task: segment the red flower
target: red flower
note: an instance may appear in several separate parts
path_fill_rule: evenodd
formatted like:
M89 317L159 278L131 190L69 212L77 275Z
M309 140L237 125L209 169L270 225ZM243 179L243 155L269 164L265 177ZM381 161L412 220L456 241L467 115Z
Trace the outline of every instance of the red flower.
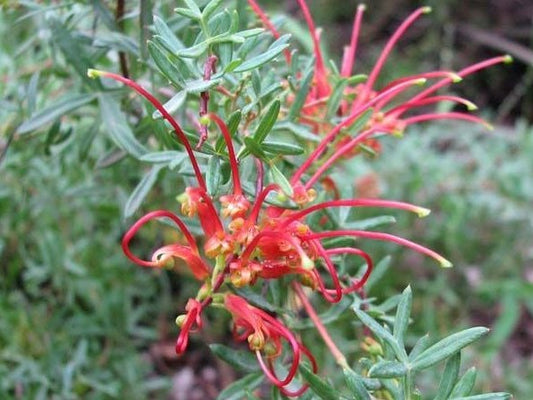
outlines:
M264 311L249 304L242 298L229 293L225 298L226 309L232 314L234 327L233 332L235 339L239 341L247 341L251 351L255 352L260 365L266 376L272 383L280 388L283 394L290 396L297 396L301 394L308 388L306 384L293 392L284 388L292 382L296 374L303 353L310 361L314 372L318 371L316 361L308 349L299 342L291 331L275 318ZM277 376L274 367L274 361L280 358L283 352L283 341L290 346L292 360L286 376L282 379Z

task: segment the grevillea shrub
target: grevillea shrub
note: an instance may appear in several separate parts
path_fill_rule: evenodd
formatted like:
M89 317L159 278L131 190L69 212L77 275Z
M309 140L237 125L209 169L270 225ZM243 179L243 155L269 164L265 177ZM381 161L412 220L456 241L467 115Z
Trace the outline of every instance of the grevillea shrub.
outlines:
M363 25L364 6L359 6L340 67L325 59L320 36L304 0L297 1L306 23L313 50L309 56L290 39L280 19L270 19L256 0L234 3L215 0L199 7L193 0L185 0L172 27L155 16L154 33L148 47L153 62L168 81L170 87L146 89L140 82L120 74L91 69L88 77L99 78L108 91L116 89L111 80L127 86L146 100L147 110L158 123L160 133L144 145L126 130L114 137L118 145L133 156L155 165L131 196L126 214L133 215L162 168L180 166L176 210L154 210L139 218L125 234L121 244L126 257L139 266L155 269L170 269L191 274L197 282L197 294L189 299L175 322L179 328L175 348L177 355L185 352L198 331L202 331L207 307L231 318L231 329L238 351L222 345L212 345L213 352L230 363L251 372L222 392L220 398L236 398L264 392L261 381L272 384L271 397L386 399L421 399L416 378L419 372L446 361L439 386L427 390L438 398L507 399L505 392L471 397L475 376L474 368L460 376L461 350L488 332L483 326L460 331L431 345L431 340L423 336L413 347L404 341L411 313L411 289L381 305L365 297L365 286L374 273L374 261L364 245L370 241L390 242L433 259L443 268L453 264L435 251L390 232L375 230L381 219L357 220L357 208L394 209L427 217L429 209L397 200L373 198L342 198L340 187L351 182L330 177L356 156L381 156L380 140L399 140L411 125L441 119L460 119L491 127L472 112L477 108L471 101L439 91L479 70L510 61L508 56L495 57L456 71L439 70L398 77L389 82L381 82L381 70L405 31L430 9L426 6L413 11L393 33L368 74L354 74L358 35ZM149 222L175 226L175 240L159 245L150 258L142 256L132 246L139 231ZM315 354L325 347L338 366L326 380ZM334 340L326 326L343 319L349 336L342 341ZM441 113L432 111L436 103L451 102L459 111ZM315 328L323 342L306 343L308 326ZM383 270L386 259L375 268Z

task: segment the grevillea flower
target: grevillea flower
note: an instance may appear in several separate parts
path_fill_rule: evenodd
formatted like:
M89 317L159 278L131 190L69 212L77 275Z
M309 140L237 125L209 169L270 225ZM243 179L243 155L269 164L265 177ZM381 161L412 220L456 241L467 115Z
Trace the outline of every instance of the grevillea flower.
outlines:
M212 304L224 307L232 316L234 337L238 341L247 341L251 351L255 353L265 376L287 396L300 396L308 387L304 384L295 389L289 387L297 375L300 363L307 358L314 373L318 369L314 357L291 330L281 322L283 315L274 315L248 303L246 299L233 293L237 287L254 286L257 282L292 277L292 295L298 298L334 356L342 366L345 361L310 304L305 290L319 293L327 302L339 302L344 295L362 290L373 269L372 257L361 248L344 246L331 248L325 245L324 239L343 237L392 242L434 258L444 267L452 266L450 262L432 250L403 238L385 232L345 229L326 230L324 222L312 227L309 217L313 214L341 207L366 207L396 209L414 213L421 217L428 215L430 210L404 202L370 198L342 199L333 180L325 174L331 166L347 155L354 156L363 145L379 151L378 136L385 134L398 135L410 124L433 119L451 118L482 122L478 117L460 113L431 113L405 117L406 113L424 106L444 101L459 103L473 109L473 104L463 98L434 94L437 90L478 70L507 60L507 57L497 57L458 71L437 71L400 78L381 88L375 88L375 82L391 50L405 31L428 8L420 8L408 17L392 36L365 82L355 86L346 86L336 115L331 121L325 119L328 99L334 89L320 49L320 37L304 0L297 0L309 28L314 48L315 64L312 87L302 109L301 122L312 125L321 140L289 178L285 194L277 183L263 184L263 162L256 159L257 170L256 193L252 196L245 192L241 183L239 164L230 132L223 119L208 110L208 92L201 94L198 150L208 138L208 130L215 128L226 144L226 156L231 170L232 190L214 198L209 195L204 177L194 150L178 122L154 96L133 80L108 72L89 70L88 76L109 78L123 83L148 100L171 126L177 138L183 145L192 165L196 182L178 196L182 215L199 220L203 234L199 242L175 213L165 210L152 211L140 218L126 233L122 242L123 251L129 259L140 266L152 268L174 268L176 259L181 260L200 283L197 295L187 301L184 314L175 319L180 331L176 344L176 353L182 354L188 346L190 334L202 328L202 311ZM139 230L151 220L166 218L174 223L183 236L175 243L165 244L155 251L149 261L132 254L130 243ZM364 7L357 8L350 44L345 50L340 76L346 79L351 76ZM362 272L359 277L339 276L336 263L340 255L360 258ZM255 0L249 0L250 5L273 36L280 37L279 33ZM289 198L293 206L271 205L270 199L277 197ZM366 115L367 119L354 136L346 132ZM432 85L399 101L428 80L437 80ZM217 58L210 55L206 62L206 75L210 75ZM281 378L275 365L288 363L288 372ZM289 51L284 53L288 64L292 62ZM224 94L230 91L221 86L218 91ZM321 189L326 196L317 196Z
M348 84L350 79L358 81L352 75L365 5L360 5L356 10L350 42L344 51L340 72L340 76L336 77L326 68L320 44L320 36L307 6L305 0L297 0L306 21L312 41L315 64L313 83L302 108L300 120L312 127L315 133L323 135L327 138L308 162L313 165L323 153L325 146L334 143L337 150L333 156L327 155L329 162L328 166L343 156L357 154L357 147L369 148L376 153L380 151L379 143L373 139L376 135L384 134L401 135L409 125L426 121L444 119L458 119L482 124L490 128L489 124L477 116L460 112L448 112L442 113L432 112L406 116L410 112L415 112L425 106L447 101L465 106L469 112L478 109L471 101L457 96L434 94L441 88L456 82L473 73L496 64L510 62L510 56L495 57L463 69L458 72L445 70L432 71L399 78L380 88L376 88L376 82L390 54L407 29L422 15L431 12L431 7L420 7L406 18L389 39L365 81L354 86ZM326 118L329 98L338 79L346 79L343 97L336 114L337 125ZM248 0L253 10L258 16L262 23L275 37L279 37L279 33L255 0ZM346 131L357 121L370 112L363 131L354 137L347 136ZM429 81L434 82L417 93L413 89L424 86ZM401 93L402 97L401 103L396 100ZM332 76L336 81L330 81ZM290 96L287 101L292 101Z
M286 388L293 380L297 372L302 355L306 356L311 363L313 372L317 372L317 364L309 350L299 342L291 331L275 318L264 311L247 303L243 298L229 293L225 298L225 306L233 318L233 330L234 338L238 341L247 341L251 351L255 352L260 365L265 374L270 381L281 389L282 393L289 396L297 396L301 394L307 389L307 385L302 385L297 391L291 391ZM274 361L283 355L283 341L289 346L292 359L286 376L282 379L277 376L274 366Z

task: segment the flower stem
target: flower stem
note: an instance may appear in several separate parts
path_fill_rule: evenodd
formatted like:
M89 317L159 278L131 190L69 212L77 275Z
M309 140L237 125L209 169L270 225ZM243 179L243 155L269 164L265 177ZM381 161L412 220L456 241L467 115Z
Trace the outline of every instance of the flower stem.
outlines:
M334 357L336 361L341 367L345 368L349 367L344 356L335 343L314 309L299 283L293 281L292 285L298 297L301 301L309 317L312 321L316 327L324 342Z

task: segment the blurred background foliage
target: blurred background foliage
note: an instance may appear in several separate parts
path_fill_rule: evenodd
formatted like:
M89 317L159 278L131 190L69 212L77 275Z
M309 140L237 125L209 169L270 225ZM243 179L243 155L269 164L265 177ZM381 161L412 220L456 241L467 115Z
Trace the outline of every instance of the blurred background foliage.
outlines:
M0 3L0 210L0 397L32 399L67 398L178 398L182 374L196 373L209 396L234 378L231 371L195 341L195 350L179 360L173 354L173 341L178 329L170 323L189 295L186 277L145 271L130 264L122 254L119 241L130 221L123 217L127 199L149 167L118 152L106 132L107 124L100 124L96 96L99 83L86 79L86 69L92 67L125 72L161 88L166 85L149 60L146 47L152 12L176 24L175 2L154 0L127 2L119 20L115 1L6 1ZM413 335L430 332L436 336L474 324L493 327L492 335L469 356L485 375L478 380L484 390L506 390L525 400L533 391L533 342L533 157L533 87L533 4L526 0L427 0L435 12L419 21L399 46L385 72L388 77L440 67L457 68L501 52L512 54L517 61L511 66L490 69L452 88L482 106L489 120L497 122L495 132L481 132L471 125L439 124L408 132L403 140L387 139L382 156L375 159L359 158L346 167L353 179L345 195L374 196L410 201L433 209L433 215L421 221L399 216L394 232L434 248L454 262L455 269L442 271L412 253L393 247L371 244L375 259L392 254L391 268L369 294L383 299L399 292L410 282L415 294ZM387 37L418 1L377 0L368 2L356 71L367 72ZM324 27L323 38L332 44L330 57L338 60L348 38L356 2L308 1L318 24ZM111 99L138 137L155 126L142 117L142 104L119 89ZM176 171L161 170L143 208L174 207ZM295 1L264 2L264 6L299 18ZM213 341L224 339L225 323L203 331ZM146 229L143 234L154 239L170 233ZM290 20L287 27L298 37L298 26Z

